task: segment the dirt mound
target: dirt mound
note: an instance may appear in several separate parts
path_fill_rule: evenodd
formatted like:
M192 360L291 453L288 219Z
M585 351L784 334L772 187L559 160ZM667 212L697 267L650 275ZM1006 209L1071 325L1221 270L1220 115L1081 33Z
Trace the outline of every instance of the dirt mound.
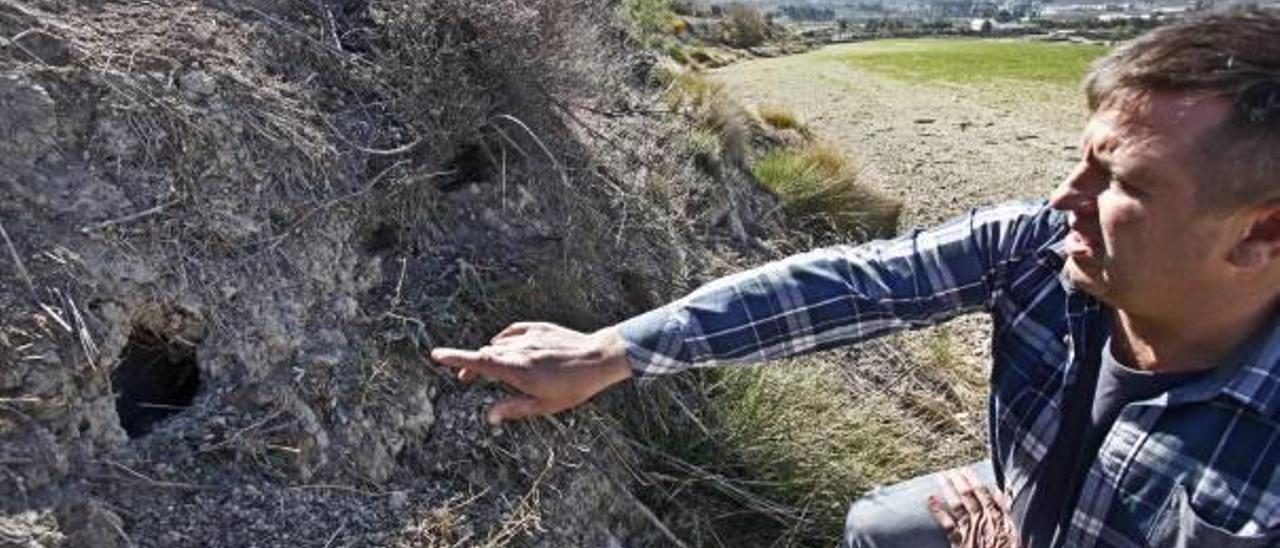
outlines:
M664 544L619 483L631 458L587 410L567 419L492 430L481 419L494 390L464 387L422 361L424 351L437 344L475 344L513 318L538 318L589 329L657 304L689 288L710 228L695 225L704 212L748 191L724 187L669 151L679 123L655 118L645 80L651 59L630 49L609 3L584 0L407 1L165 0L144 4L61 0L0 1L0 331L0 546L470 545L601 546Z

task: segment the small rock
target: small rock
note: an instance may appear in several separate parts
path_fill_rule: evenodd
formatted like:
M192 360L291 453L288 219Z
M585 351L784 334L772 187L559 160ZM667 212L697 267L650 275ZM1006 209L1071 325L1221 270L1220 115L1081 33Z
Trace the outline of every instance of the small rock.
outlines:
M125 547L132 543L123 530L123 521L119 516L97 501L91 501L73 503L61 510L58 522L68 537L68 546L75 548L104 548Z
M71 49L66 40L41 30L33 30L22 34L13 41L21 46L23 51L29 55L35 57L42 63L53 66L64 66L69 64L72 59Z
M216 22L207 22L196 26L191 31L191 38L194 44L205 46L212 45L217 31L217 26Z
M309 361L316 366L321 367L335 367L341 364L343 359L341 355L330 353L321 353L312 355Z
M405 491L393 491L389 496L389 501L390 507L394 510L403 510L408 504L408 493Z
M916 118L913 122L917 124L932 124L938 121L934 118Z
M179 80L179 84L181 88L188 96L201 97L209 96L216 92L217 87L217 83L214 77L202 70L192 70L182 75Z

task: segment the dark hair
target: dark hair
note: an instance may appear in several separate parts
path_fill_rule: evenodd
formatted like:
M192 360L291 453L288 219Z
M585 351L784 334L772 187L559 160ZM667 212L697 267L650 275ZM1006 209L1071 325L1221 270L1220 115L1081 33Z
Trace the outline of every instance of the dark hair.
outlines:
M1280 197L1280 99L1280 9L1245 7L1196 15L1182 21L1156 29L1121 46L1096 62L1084 83L1090 111L1095 112L1123 91L1170 91L1223 98L1235 105L1231 115L1202 140L1203 160L1211 183L1202 187L1202 194L1211 205L1227 208L1258 203Z

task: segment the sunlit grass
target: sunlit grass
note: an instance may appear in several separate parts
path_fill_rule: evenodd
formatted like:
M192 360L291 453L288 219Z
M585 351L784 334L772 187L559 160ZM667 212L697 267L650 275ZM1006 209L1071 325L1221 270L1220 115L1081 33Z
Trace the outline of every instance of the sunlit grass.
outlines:
M778 105L761 105L757 110L761 120L773 128L781 130L794 130L803 134L807 132L807 128L795 112L788 108Z
M818 229L829 228L853 237L864 239L892 235L895 231L902 204L860 184L856 169L839 151L828 145L812 143L798 149L778 149L769 152L753 166L752 171L761 185L775 194L790 217Z
M1105 53L1108 47L1100 45L1003 39L911 39L870 41L850 46L829 49L824 55L832 59L841 60L895 78L913 81L967 84L1006 80L1037 83L1072 89L1077 86L1093 60Z

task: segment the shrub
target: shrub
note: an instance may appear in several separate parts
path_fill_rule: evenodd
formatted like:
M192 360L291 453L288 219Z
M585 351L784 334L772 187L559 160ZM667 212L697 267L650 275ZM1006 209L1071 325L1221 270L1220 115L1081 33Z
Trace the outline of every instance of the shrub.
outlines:
M763 15L756 9L741 5L733 5L725 10L724 25L725 42L736 47L745 48L760 46L769 36L769 24Z
M856 169L836 150L825 144L811 144L795 150L775 150L768 153L753 166L753 173L760 184L778 196L784 209L792 219L819 230L825 229L861 239L888 236L894 234L901 209L900 202L858 184Z
M690 50L688 55L693 60L701 64L711 64L715 59L705 50L701 48L695 48Z
M715 97L724 95L723 85L709 80L695 70L685 70L676 76L673 83L667 91L665 99L672 109L686 107L696 110L703 108Z
M690 58L679 43L669 43L665 48L666 54L673 60L681 65L688 65L690 62Z
M622 0L621 7L625 18L634 25L641 43L647 47L656 47L663 36L671 31L673 27L673 22L676 18L672 9L671 0Z
M719 140L719 160L744 164L750 144L750 116L742 106L726 92L722 84L709 80L696 70L687 70L678 76L668 90L666 100L672 109L686 108L698 128L715 134Z
M670 34L678 36L689 31L689 26L688 22L681 18L677 17L671 17L668 30Z
M681 143L682 152L695 157L718 160L722 153L722 145L720 135L709 129L696 127L686 133Z

